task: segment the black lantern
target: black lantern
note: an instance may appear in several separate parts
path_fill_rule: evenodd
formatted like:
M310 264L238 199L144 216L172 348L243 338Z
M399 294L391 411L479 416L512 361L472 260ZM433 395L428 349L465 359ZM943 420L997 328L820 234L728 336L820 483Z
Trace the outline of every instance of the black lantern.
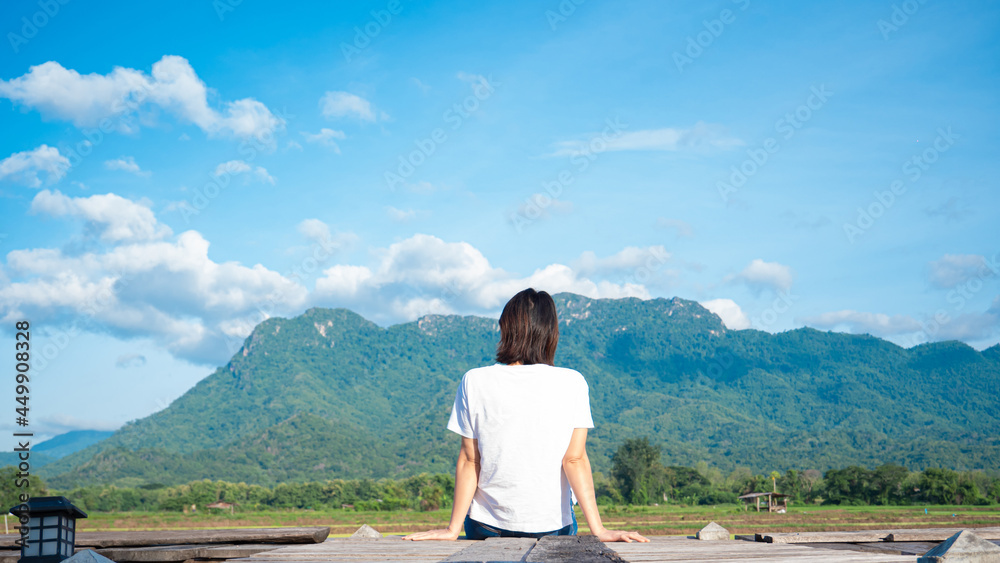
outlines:
M18 563L57 563L73 555L75 546L75 519L88 516L63 496L54 497L36 497L11 509L10 512L21 519L21 528L27 528L27 534L22 533L21 556Z

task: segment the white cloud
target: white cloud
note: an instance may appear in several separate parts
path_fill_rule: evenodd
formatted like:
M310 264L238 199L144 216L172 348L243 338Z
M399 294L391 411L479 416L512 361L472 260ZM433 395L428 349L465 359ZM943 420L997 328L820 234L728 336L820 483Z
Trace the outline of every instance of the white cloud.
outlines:
M842 310L802 318L802 322L817 328L834 329L846 329L850 332L857 333L868 333L880 336L886 336L906 334L915 332L921 329L919 321L907 315L888 315L880 313L863 312L852 310Z
M319 133L313 134L306 132L301 132L307 143L317 143L332 148L336 153L340 153L339 145L333 139L345 139L347 135L342 131L332 130L328 128L322 128Z
M104 167L109 170L119 170L129 172L139 176L148 176L152 173L141 169L132 156L124 156L117 159L104 161Z
M758 291L764 288L769 288L777 291L789 289L792 285L793 275L791 268L776 262L766 262L760 259L755 259L737 275L727 278L741 281L750 287Z
M702 302L700 304L713 313L719 316L727 328L734 330L740 330L749 328L751 323L740 307L733 300L721 298Z
M248 98L223 103L220 111L208 105L210 91L184 57L166 55L152 65L151 74L135 69L116 67L106 75L94 73L82 75L53 61L30 67L28 74L6 81L0 80L0 96L38 111L45 117L69 121L78 127L96 127L109 118L109 127L122 132L135 131L138 127L135 115L154 105L184 122L193 123L210 135L226 134L242 137L255 136L262 139L285 127L284 119L276 116L261 102Z
M729 135L725 127L717 124L708 124L700 121L690 128L668 128L628 131L615 135L591 135L584 139L577 139L557 142L555 151L547 155L552 157L569 156L598 152L617 151L664 151L671 152L700 149L728 149L744 145L743 141Z
M659 217L656 222L657 227L676 231L677 237L690 238L694 236L692 226L688 223L682 220Z
M635 274L639 269L644 269L647 275L652 272L661 269L672 256L661 244L647 247L627 247L615 254L601 259L593 251L585 251L573 264L574 269L581 275Z
M132 353L130 354L124 354L119 356L116 360L116 367L120 369L126 369L132 367L140 367L146 364L146 359L145 355Z
M973 278L990 276L995 275L989 267L991 263L987 261L986 257L979 255L960 255L946 254L941 259L929 263L929 280L932 286L939 288L954 288ZM996 254L992 261L993 268L1000 270L1000 263L997 262ZM995 272L1000 276L1000 271Z
M264 167L260 166L254 167L242 160L231 160L220 164L216 168L214 175L219 176L226 174L235 176L236 175L247 174L264 183L275 184L275 180Z
M298 224L297 230L306 238L319 246L329 252L334 252L347 247L357 241L357 236L352 233L332 233L328 225L322 221L314 218L304 220Z
M43 144L33 150L14 153L0 162L0 180L8 179L36 188L42 186L43 183L39 175L43 171L46 175L45 183L52 184L64 177L70 166L70 161L59 153L57 148Z
M354 94L341 91L329 91L324 94L320 100L321 113L325 117L329 119L348 116L355 116L362 120L374 122L376 117L370 102ZM383 120L387 117L384 113Z
M175 241L125 241L105 251L68 255L57 249L16 250L7 255L7 270L13 282L0 287L0 318L3 322L27 316L52 325L84 318L101 330L126 337L150 337L175 355L200 363L216 364L225 361L236 349L247 333L235 334L222 330L235 325L251 327L273 314L286 315L299 313L307 302L308 290L288 277L257 264L250 268L235 262L218 263L208 257L209 243L196 230L179 234Z
M54 216L71 216L83 219L88 223L88 230L99 232L99 236L104 242L143 241L161 239L173 233L166 225L159 224L155 216L149 207L111 193L84 197L69 197L58 191L41 190L33 199L30 209L32 213L44 213Z
M981 349L996 344L1000 331L1000 296L997 296L985 311L956 314L957 310L940 310L922 321L912 316L899 314L894 315L846 310L831 312L803 318L798 320L810 326L832 330L845 330L852 333L865 333L888 339L906 347L927 342L950 340L960 340Z
M404 210L396 208L392 206L386 206L386 212L390 219L396 222L407 222L417 217L417 211L410 209Z
M491 266L486 258L474 247L465 242L449 243L431 235L418 234L376 252L377 260L372 266L338 265L323 271L324 276L317 280L314 299L317 304L328 306L344 305L380 322L396 322L413 319L429 313L495 314L512 295L529 286L552 293L567 291L591 297L633 297L649 298L649 293L642 284L594 281L580 275L569 266L554 264L541 268L526 276L517 276Z

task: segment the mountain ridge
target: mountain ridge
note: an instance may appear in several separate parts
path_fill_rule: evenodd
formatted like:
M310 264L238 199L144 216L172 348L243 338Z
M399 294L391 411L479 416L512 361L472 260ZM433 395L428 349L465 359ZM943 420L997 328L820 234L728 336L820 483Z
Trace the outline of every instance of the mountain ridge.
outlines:
M637 299L594 299L563 293L555 295L561 332L556 364L578 369L589 381L596 427L589 438L595 468L607 469L610 454L624 438L647 434L662 444L671 463L692 465L703 460L727 469L742 464L819 469L850 463L898 462L914 466L951 460L961 469L1000 463L1000 414L994 401L983 399L1000 391L1000 345L979 352L960 342L933 343L907 349L872 336L825 332L805 327L780 333L727 329L719 317L695 302L679 298ZM192 476L273 478L244 469L256 465L294 479L329 476L404 476L420 470L450 472L458 441L444 430L458 380L467 369L493 363L498 330L495 318L438 314L383 328L346 309L313 308L292 319L270 318L257 326L234 357L163 410L127 424L105 440L45 466L41 471L55 484ZM262 454L239 457L240 450L255 452L251 443L273 443L278 434L295 443L284 446L312 470L287 468ZM352 440L326 441L327 461L315 461L305 446L311 438L286 433L296 415L303 430L341 432ZM157 474L154 459L176 465L175 476ZM228 460L232 470L212 463L208 451Z

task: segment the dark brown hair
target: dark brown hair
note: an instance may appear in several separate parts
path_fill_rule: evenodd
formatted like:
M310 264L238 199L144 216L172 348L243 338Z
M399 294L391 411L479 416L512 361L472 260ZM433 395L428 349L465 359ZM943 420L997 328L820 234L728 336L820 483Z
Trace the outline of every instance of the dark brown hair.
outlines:
M539 292L529 287L512 297L505 306L499 320L501 336L497 349L496 361L505 364L544 364L553 365L559 336L557 313L554 301L546 291Z

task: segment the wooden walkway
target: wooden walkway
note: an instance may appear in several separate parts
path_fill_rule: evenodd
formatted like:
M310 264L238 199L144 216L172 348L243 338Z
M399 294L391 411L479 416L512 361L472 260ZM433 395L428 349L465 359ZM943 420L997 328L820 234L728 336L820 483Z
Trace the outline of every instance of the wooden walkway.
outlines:
M520 539L494 539L481 542L462 540L451 542L428 541L424 542L402 541L398 535L375 540L354 540L347 538L330 538L319 544L289 546L243 558L229 560L240 563L295 563L392 561L414 563L436 563L442 561L477 561L496 560L484 557L483 548L490 547L504 548L513 561L532 561L531 553L542 543ZM728 562L769 561L808 563L837 562L916 562L917 556L891 555L819 548L801 545L738 541L701 541L684 537L668 536L654 536L649 543L615 543L606 545L627 562L684 561L722 563ZM547 561L579 561L579 558L568 559L542 558Z

